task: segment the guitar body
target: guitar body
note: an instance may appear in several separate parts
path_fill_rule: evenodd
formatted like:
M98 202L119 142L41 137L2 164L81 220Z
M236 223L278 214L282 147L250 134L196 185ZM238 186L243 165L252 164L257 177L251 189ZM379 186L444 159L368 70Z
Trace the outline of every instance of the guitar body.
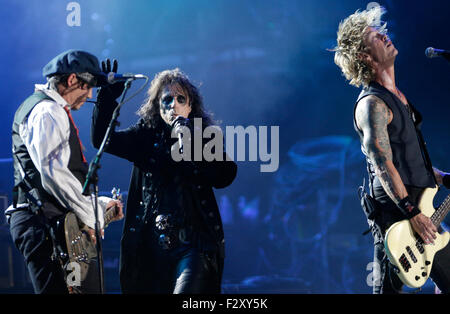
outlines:
M72 286L68 284L69 293L83 293L83 288L81 287L88 274L91 267L96 267L97 262L92 260L97 257L97 250L96 245L92 240L88 232L89 228L80 221L74 212L68 212L64 219L64 232L67 257L68 260L63 268L69 272L80 270L80 286ZM106 228L113 219L117 212L116 207L112 207L106 210L104 217L104 228ZM121 200L120 190L112 189L113 199ZM95 272L97 271L92 269L90 270Z
M87 227L81 224L73 211L66 214L64 222L64 229L66 242L66 246L69 262L69 263L74 262L78 263L80 267L80 277L82 283L87 276L90 261L97 256L96 246L92 241L87 231Z
M391 263L397 267L399 272L397 274L404 284L412 288L417 288L423 286L429 277L433 263L433 260L436 253L447 245L450 239L450 235L447 231L441 234L437 233L437 237L434 241L434 245L430 244L425 245L421 239L412 228L411 223L407 220L402 220L394 224L387 230L384 243L387 254ZM422 213L426 216L431 217L435 210L433 204L433 199L439 188L426 188L420 199L418 206Z

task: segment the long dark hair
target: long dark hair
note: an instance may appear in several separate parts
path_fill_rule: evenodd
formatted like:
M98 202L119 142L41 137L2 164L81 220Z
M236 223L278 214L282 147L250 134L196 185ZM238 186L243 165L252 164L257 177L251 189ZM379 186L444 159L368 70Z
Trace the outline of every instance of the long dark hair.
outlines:
M160 108L159 101L163 88L168 85L177 84L188 94L192 110L189 116L191 118L202 118L202 123L206 126L216 124L212 118L212 114L207 112L204 107L202 98L197 87L192 84L185 73L184 73L178 68L167 70L157 73L152 81L147 93L148 97L139 109L137 113L149 126L156 126L158 121L160 120Z

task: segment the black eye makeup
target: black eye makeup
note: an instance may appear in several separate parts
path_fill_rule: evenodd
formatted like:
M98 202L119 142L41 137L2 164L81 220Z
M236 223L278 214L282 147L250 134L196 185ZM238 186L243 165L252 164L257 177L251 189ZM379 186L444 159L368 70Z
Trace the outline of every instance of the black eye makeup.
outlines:
M174 96L170 95L166 95L161 99L161 103L165 106L166 106L170 105L173 101L174 100ZM186 102L186 97L182 95L178 95L177 94L176 99L179 104L185 104Z

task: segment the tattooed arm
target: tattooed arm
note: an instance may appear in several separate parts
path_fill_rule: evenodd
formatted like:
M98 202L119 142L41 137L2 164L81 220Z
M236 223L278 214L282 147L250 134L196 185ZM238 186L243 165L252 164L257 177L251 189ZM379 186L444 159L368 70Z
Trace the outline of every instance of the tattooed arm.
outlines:
M404 185L398 172L393 163L392 152L387 127L392 120L393 116L392 112L382 100L375 96L370 95L364 98L359 102L355 112L357 125L363 133L363 145L375 169L375 172L379 179L385 191L397 205L409 195ZM437 230L430 218L420 213L409 219L414 230L421 236L425 243L432 243L436 237L435 233Z
M364 135L363 140L363 145L370 160L375 168L375 172L379 179L384 189L391 199L397 204L408 195L407 191L396 168L395 167L392 160L392 153L387 128L388 124L392 121L393 115L391 111L382 100L375 96L371 95L364 98L359 102L355 112L357 124Z

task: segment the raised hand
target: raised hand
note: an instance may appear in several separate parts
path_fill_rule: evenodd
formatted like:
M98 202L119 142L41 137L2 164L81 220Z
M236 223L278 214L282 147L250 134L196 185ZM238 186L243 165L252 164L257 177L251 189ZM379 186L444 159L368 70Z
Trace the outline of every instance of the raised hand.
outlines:
M99 93L99 97L106 96L102 93L107 93L109 97L113 99L117 99L122 93L124 89L124 82L117 82L115 83L106 85L101 87ZM111 63L111 59L107 59L101 62L102 71L106 75L110 73L110 72L117 73L118 67L118 62L115 58Z

